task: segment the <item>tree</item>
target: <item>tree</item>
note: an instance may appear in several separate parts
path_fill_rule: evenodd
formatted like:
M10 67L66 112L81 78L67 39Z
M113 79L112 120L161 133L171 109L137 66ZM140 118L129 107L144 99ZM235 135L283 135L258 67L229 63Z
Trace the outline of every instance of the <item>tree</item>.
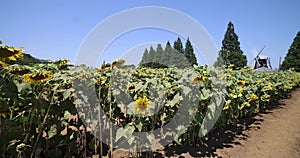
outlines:
M191 65L198 65L197 62L196 55L195 57L194 50L190 41L189 38L188 38L186 42L185 49L185 56Z
M163 61L162 56L164 52L163 48L161 44L157 44L157 46L153 61L153 62L163 64Z
M175 49L180 53L184 54L184 51L182 43L180 38L178 36L178 38L174 43L174 49Z
M162 63L169 66L172 65L173 65L172 59L173 49L169 41L168 41L165 48L161 58L162 58Z
M234 69L238 69L243 67L247 65L247 58L243 53L243 52L240 47L240 42L238 41L238 37L236 33L234 31L234 27L231 21L228 24L227 30L226 30L223 41L222 42L222 47L219 53L219 55L215 64L215 66L220 66L224 64L227 66L231 64L235 66L233 66Z
M155 51L151 45L149 52L149 55L148 62L153 62L155 54Z
M280 67L280 69L285 70L291 69L292 68L296 70L294 71L300 72L300 31L299 31L293 41L283 62Z
M140 64L144 64L150 62L150 58L149 53L147 48L146 47L142 57Z

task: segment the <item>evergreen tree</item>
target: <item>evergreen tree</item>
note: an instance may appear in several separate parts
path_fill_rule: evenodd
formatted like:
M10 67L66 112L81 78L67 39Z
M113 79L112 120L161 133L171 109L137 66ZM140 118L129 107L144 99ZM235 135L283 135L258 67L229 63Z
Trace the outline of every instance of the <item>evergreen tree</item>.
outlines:
M165 48L164 53L162 55L162 60L163 64L169 66L173 65L172 59L173 49L169 41L168 41Z
M224 64L227 66L231 64L235 65L234 66L234 69L238 69L243 67L247 65L247 59L243 52L240 48L240 42L238 41L238 37L236 33L234 31L234 27L231 21L228 24L228 26L222 42L222 47L219 53L219 56L216 61L215 66L220 66Z
M180 53L184 54L184 51L182 43L180 38L178 36L178 38L174 43L174 49L175 49Z
M146 47L142 57L140 64L144 64L150 62L149 57L149 53L147 48Z
M164 52L164 51L161 44L157 44L157 46L153 61L153 62L163 64L163 61L162 56Z
M294 71L300 72L300 31L299 31L293 41L293 42L290 47L286 56L280 68L280 69L285 70L287 70L293 68L296 70Z
M154 61L155 51L151 45L149 52L148 62L153 62Z
M187 57L188 62L189 60L190 65L198 65L197 62L196 55L195 57L194 50L190 41L189 38L188 38L186 42L185 49L185 54L184 52L186 59Z

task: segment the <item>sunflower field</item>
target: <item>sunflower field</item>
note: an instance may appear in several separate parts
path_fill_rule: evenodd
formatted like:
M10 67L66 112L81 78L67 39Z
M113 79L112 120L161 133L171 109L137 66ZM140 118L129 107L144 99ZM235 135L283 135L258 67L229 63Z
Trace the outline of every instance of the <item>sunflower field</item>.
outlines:
M296 72L252 72L250 66L240 70L198 66L183 69L171 68L143 68L123 67L125 60L117 60L110 64L105 62L100 68L92 68L84 66L74 66L68 65L68 60L59 60L55 62L36 64L32 66L14 64L10 65L6 64L5 60L15 60L22 57L23 50L13 47L1 46L0 51L1 62L0 75L0 157L90 157L94 155L112 155L112 151L119 147L130 147L132 151L142 152L148 149L156 149L154 143L164 145L171 143L179 145L192 143L196 141L203 141L200 136L206 136L210 131L217 130L225 126L235 124L238 119L249 116L253 116L264 111L275 102L283 98L287 98L292 90L300 85L300 74ZM202 126L207 122L211 121L213 126ZM215 113L219 108L220 114ZM142 133L148 133L144 137ZM218 116L216 120L213 116Z

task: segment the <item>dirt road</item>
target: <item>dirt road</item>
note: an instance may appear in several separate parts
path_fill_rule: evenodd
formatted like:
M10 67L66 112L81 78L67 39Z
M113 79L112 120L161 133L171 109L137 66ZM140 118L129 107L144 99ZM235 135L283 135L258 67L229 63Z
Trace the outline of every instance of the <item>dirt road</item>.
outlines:
M280 101L280 104L277 108L270 110L265 114L255 117L256 121L251 126L250 124L251 129L243 132L243 134L247 137L245 140L238 138L233 140L242 143L239 145L234 145L233 148L229 148L221 149L216 152L218 156L227 157L256 157L265 158L272 157L285 158L300 157L300 89L293 92L291 98Z
M300 158L300 87L292 92L290 97L287 99L280 100L278 104L270 105L272 108L263 113L256 116L243 119L239 121L237 126L229 126L223 129L221 129L210 134L209 139L203 143L199 143L178 147L166 147L160 151L154 153L154 157L208 157L253 158ZM126 153L122 153L115 151L114 157L126 156Z

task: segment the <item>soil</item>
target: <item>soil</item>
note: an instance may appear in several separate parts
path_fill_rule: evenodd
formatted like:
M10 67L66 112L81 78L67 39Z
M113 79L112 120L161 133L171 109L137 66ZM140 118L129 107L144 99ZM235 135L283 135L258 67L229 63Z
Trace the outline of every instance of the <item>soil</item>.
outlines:
M292 92L288 99L284 99L275 104L270 105L270 108L265 112L254 117L245 118L238 121L237 126L229 126L223 129L218 130L210 134L209 139L203 143L197 143L186 146L174 147L166 147L160 151L154 153L154 157L227 157L238 158L242 157L245 158L250 157L269 158L300 158L300 87ZM123 152L116 150L114 153L114 157L119 157L127 155Z

